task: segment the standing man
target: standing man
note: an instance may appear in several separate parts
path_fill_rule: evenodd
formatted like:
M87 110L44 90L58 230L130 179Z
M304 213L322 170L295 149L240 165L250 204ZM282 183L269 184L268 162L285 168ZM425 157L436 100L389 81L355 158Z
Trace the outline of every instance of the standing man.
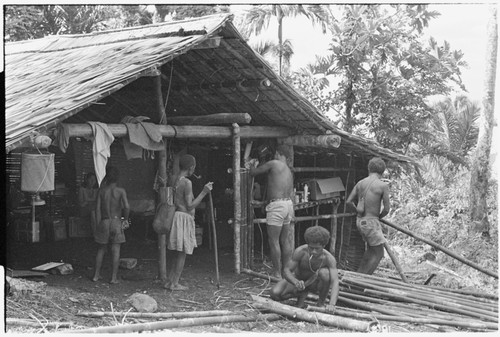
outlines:
M276 277L281 278L282 267L286 265L290 259L293 249L293 245L291 233L290 223L294 216L293 204L291 198L293 194L293 177L290 169L287 164L286 157L291 157L290 146L279 145L276 149L274 159L269 161L258 167L258 160L254 159L250 160L246 165L249 170L250 175L253 176L265 173L267 174L267 196L266 217L268 238L273 269L272 275Z
M385 162L380 157L375 157L370 160L368 164L369 176L358 182L347 199L346 203L356 208L357 212L357 218L356 225L364 240L368 244L368 248L365 252L357 272L367 274L373 274L384 254L384 243L387 241L383 235L381 225L379 220L388 214L390 209L389 194L388 184L380 180L386 168ZM357 205L352 201L357 198ZM383 208L381 212L381 203L383 203Z
M179 167L180 171L177 179L176 179L174 200L176 208L168 241L168 249L176 253L172 261L172 266L170 274L170 279L164 284L164 288L174 291L178 290L181 291L187 290L189 288L178 283L185 263L186 255L191 255L195 247L197 247L195 233L195 222L194 217L196 208L207 194L213 189L213 182L208 182L198 196L194 199L192 188L192 182L187 177L193 175L196 167L196 160L192 155L186 154L179 158Z
M119 264L121 244L125 242L124 230L122 226L122 221L128 228L128 219L130 209L125 189L117 186L119 175L118 169L114 167L108 166L106 171L105 182L98 192L96 206L96 220L97 226L94 236L95 240L99 245L96 257L95 272L93 279L94 282L100 279L100 272L104 255L107 249L107 244L111 242L112 264L112 276L110 282L112 284L118 284L117 275Z

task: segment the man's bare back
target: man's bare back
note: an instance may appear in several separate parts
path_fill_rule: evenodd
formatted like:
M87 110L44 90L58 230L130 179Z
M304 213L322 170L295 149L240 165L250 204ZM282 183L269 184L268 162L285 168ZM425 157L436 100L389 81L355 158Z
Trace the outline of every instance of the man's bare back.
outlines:
M383 207L389 209L388 203L389 203L388 185L384 182L374 176L371 175L358 182L357 186L358 200L365 194L365 208L364 217L383 217L381 213L381 202L387 203L387 207ZM368 191L366 189L369 187Z
M267 172L267 200L282 198L290 198L292 194L293 188L293 177L290 169L286 163L280 160L273 159L254 169L252 169L251 174L256 175L262 173Z
M124 208L128 209L129 207L128 203L124 189L115 185L107 186L100 190L100 201L101 219L108 218L122 217L122 209Z

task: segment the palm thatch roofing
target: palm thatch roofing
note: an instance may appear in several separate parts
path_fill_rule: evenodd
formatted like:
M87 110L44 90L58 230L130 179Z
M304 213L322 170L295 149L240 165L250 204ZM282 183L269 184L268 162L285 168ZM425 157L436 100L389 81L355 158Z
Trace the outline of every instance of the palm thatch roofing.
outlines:
M318 135L327 133L338 134L342 139L338 151L363 156L377 156L401 162L412 163L412 159L381 147L374 141L350 134L339 129L315 107L273 71L269 65L250 47L232 24L232 14L219 14L194 19L77 35L62 35L5 44L6 152L25 145L32 133L51 130L58 124L85 109L92 109L106 98L159 68L162 73L162 85L165 89L168 102L166 109L167 117L188 115L192 116L219 113L249 113L252 118L251 126L280 126L290 128L296 134Z

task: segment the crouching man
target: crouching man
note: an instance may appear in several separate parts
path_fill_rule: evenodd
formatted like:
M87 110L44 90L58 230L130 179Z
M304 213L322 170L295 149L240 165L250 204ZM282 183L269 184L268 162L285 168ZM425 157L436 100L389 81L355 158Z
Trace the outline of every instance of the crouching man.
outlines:
M305 232L304 237L307 244L305 244L295 249L291 258L284 268L283 272L284 279L280 280L271 290L271 299L278 301L285 300L293 297L297 297L297 306L302 308L305 307L304 302L309 292L318 293L319 297L317 305L320 307L326 306L329 311L333 312L338 298L339 288L338 272L336 266L336 261L332 254L324 249L329 240L330 236L329 231L320 226L309 227ZM329 305L325 302L329 292L330 292Z

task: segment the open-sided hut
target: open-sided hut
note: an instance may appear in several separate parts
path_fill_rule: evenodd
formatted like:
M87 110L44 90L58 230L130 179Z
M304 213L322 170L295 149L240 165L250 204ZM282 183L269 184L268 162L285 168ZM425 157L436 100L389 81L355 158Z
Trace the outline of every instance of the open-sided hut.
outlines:
M72 236L85 235L75 219L76 192L85 172L94 171L92 129L88 122L104 122L115 138L110 148L109 164L120 167L121 184L127 191L135 217L129 235L144 235L133 230L140 225L148 227L160 198L154 188L166 181L176 155L184 150L198 158L197 173L201 178L193 181L196 194L206 181L214 181L214 203L220 244L233 246L235 253L235 272L252 267L259 234L254 228L261 225L257 209L251 201L251 184L242 163L245 155L265 159L269 149L279 142L293 146L294 156L290 159L293 166L297 191L301 192L306 182L310 188L317 179L339 177L342 185L335 184L333 193L320 200L298 201L295 237L296 244L301 244L302 232L308 225L319 224L332 231L331 251L335 254L341 268L351 270L356 268L364 250L364 245L353 223L356 218L345 209L344 200L356 182L367 174L367 161L374 156L379 156L390 162L405 164L412 163L411 159L383 148L374 142L339 130L310 103L279 77L259 55L251 49L232 24L232 15L223 14L187 20L80 35L51 36L41 39L5 44L7 175L13 187L20 181L21 152L32 149L37 135L49 135L54 141L49 149L55 156L55 189L44 196L48 201L38 220L42 233L50 231L54 239L61 239L54 234L56 224L65 223ZM146 116L163 138L163 146L161 151L143 151L140 158L127 159L123 146L129 136L124 118ZM28 228L32 220L29 201L23 206L13 189L9 196L10 213L17 215L27 213ZM20 224L22 217L14 216L16 224L10 224L18 238L26 224ZM208 230L208 217L200 216L197 224ZM165 240L165 235L158 235L160 243ZM160 266L163 253L160 248Z

